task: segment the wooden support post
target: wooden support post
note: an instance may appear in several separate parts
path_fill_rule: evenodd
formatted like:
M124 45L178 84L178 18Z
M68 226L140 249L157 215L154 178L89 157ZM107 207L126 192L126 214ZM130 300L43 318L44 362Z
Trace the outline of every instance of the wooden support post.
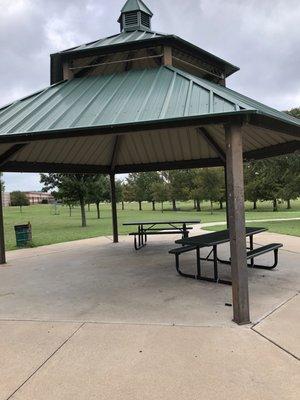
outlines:
M168 46L164 46L163 51L163 65L170 66L174 65L173 64L172 52L172 48Z
M5 244L4 227L3 214L3 200L2 185L0 182L0 264L4 264L6 263Z
M72 70L70 70L70 64L69 62L65 62L64 64L63 62L63 80L69 80L74 78L74 74Z
M115 178L115 174L113 173L110 174L111 192L111 199L112 215L113 235L113 241L114 243L118 243L118 230L117 211L116 197Z
M228 196L227 179L227 172L226 165L225 163L224 169L225 185L225 191L226 207L226 217L227 229L229 229L229 211L228 200Z
M226 145L227 190L228 196L229 225L230 237L231 266L233 305L233 320L239 324L246 324L250 322L249 309L248 277L246 253L245 215L244 202L243 158L242 139L242 132L241 125L231 125L225 127Z

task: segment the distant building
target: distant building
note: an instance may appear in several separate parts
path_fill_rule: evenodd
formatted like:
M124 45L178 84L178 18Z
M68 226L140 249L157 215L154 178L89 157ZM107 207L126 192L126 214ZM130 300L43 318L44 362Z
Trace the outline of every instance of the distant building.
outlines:
M53 196L49 193L34 191L30 192L24 192L26 195L28 199L30 204L32 205L36 204L49 203L49 204L54 203L55 200Z

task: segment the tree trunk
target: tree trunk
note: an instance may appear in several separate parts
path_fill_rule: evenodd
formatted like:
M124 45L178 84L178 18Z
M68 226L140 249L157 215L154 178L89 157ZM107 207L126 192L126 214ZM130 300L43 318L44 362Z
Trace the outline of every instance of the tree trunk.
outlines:
M257 208L257 201L254 201L253 204L253 210L256 210Z
M124 201L122 201L122 210L124 211L125 210Z
M177 211L176 202L176 201L174 198L172 201L172 205L173 211Z
M194 199L194 209L197 210L198 210L197 204L198 204L196 199Z
M73 216L72 215L72 207L73 206L69 205L69 217Z
M211 215L213 215L213 202L212 201L210 202L211 208Z
M96 203L97 215L97 219L100 219L100 203L98 202Z
M277 212L278 211L277 200L278 199L273 199L273 212Z
M223 210L223 203L224 202L220 201L219 200L220 210Z
M199 213L201 210L201 206L200 201L198 198L196 201L196 209Z
M82 223L82 227L86 227L87 225L86 220L85 203L84 199L82 197L80 200L81 217Z
M20 206L20 213L22 213L22 206Z
M155 201L152 201L152 211L156 211L155 205Z
M163 206L164 202L161 202L161 211L163 214L164 210Z
M141 201L137 202L139 203L139 211L142 211L142 202Z
M287 209L291 209L291 201L289 198L287 201Z
M88 212L90 212L90 203L88 203Z

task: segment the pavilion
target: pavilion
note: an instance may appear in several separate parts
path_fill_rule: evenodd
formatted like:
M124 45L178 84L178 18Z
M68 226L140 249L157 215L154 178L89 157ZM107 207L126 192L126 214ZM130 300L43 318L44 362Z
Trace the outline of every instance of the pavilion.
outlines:
M246 249L244 205L243 161L291 153L300 149L300 124L299 120L257 102L226 87L226 78L238 71L237 67L178 37L154 32L151 28L152 11L140 0L128 0L122 10L119 20L121 33L51 55L51 86L6 106L0 109L0 164L2 172L29 172L100 173L109 174L111 179L113 227L114 242L118 241L117 215L115 196L115 174L128 172L221 166L226 167L229 220L234 321L241 324L250 322ZM1 208L0 219L0 247L1 263L5 262L3 219Z

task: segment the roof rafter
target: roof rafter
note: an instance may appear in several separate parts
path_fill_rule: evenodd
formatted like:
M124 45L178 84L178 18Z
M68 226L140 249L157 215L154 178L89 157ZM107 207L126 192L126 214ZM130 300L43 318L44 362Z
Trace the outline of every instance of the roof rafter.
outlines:
M218 144L213 138L207 130L206 128L202 127L197 129L199 133L204 139L207 143L218 155L225 165L226 161L226 155L225 153Z
M11 157L17 153L26 146L27 146L27 143L19 143L21 144L16 144L12 146L0 156L0 167L2 167Z
M121 138L118 134L118 136L116 136L113 147L112 157L111 158L110 169L111 173L114 173L116 165L119 152L120 146Z

